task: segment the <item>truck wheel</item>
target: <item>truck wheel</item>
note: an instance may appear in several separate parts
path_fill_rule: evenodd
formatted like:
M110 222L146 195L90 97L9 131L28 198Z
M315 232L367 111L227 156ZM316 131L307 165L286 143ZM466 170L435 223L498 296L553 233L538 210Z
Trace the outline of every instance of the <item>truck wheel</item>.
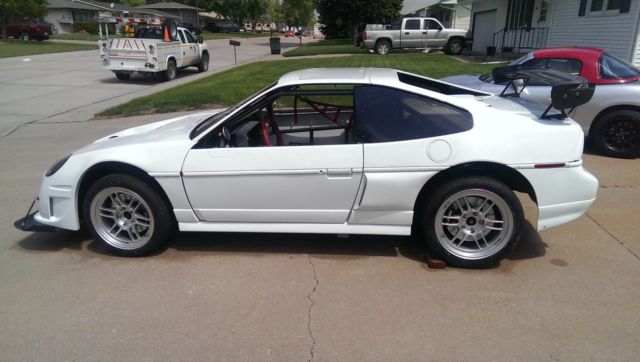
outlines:
M25 31L21 33L21 39L26 42L30 41L31 39L31 37L29 33Z
M461 54L464 48L464 44L463 40L456 38L455 39L451 39L447 44L446 49L446 53L448 54L457 55Z
M198 65L198 71L200 72L204 72L208 71L209 63L209 57L208 53L204 53L201 58L201 60L199 64Z
M388 54L391 50L391 45L389 41L385 40L381 40L376 43L375 50L377 54L384 55Z
M177 68L176 64L174 60L169 60L167 64L167 68L164 74L163 75L164 80L166 81L170 81L176 78L177 72Z
M116 77L120 80L125 81L130 79L131 74L123 72L115 72Z

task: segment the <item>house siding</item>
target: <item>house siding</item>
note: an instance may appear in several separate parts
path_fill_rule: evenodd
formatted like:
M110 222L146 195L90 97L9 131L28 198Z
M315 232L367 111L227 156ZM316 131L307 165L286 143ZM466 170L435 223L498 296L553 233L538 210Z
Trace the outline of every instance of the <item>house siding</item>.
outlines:
M460 6L457 6L453 9L455 9L455 16L453 20L454 22L453 27L460 29L469 29L470 25L470 11Z
M547 46L583 46L604 48L609 52L619 57L633 62L637 65L640 58L638 51L639 44L637 40L638 16L640 1L631 1L631 8L629 13L623 14L592 15L588 13L584 16L578 16L579 6L580 1L576 0L553 1L553 21L547 42Z
M44 20L49 23L53 24L59 33L68 33L73 31L72 27L73 21L73 17L71 9L49 9L47 14Z

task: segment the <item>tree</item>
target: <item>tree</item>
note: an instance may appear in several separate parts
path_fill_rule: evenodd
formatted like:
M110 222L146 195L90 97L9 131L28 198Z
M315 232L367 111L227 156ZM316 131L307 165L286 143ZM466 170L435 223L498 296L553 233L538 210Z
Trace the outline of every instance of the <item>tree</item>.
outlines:
M137 6L143 5L146 3L145 0L123 0L120 2L134 7Z
M2 31L2 36L5 40L7 37L7 27L10 21L19 21L30 20L36 18L42 18L47 12L47 5L46 0L0 0L0 24Z
M282 5L283 20L287 26L306 27L313 21L315 4L313 0L283 0Z
M267 14L269 18L272 23L276 24L276 28L283 20L282 7L279 1L277 0L269 0L268 3L267 10ZM274 29L272 27L271 29L271 33L273 33Z
M266 14L268 6L267 0L244 0L245 5L244 5L246 13L246 17L252 21L252 25L255 29L256 22Z
M363 27L368 23L388 23L398 18L402 7L402 0L353 0L349 1L337 0L316 0L316 6L319 17L319 22L324 25L321 29L327 38L340 38L349 37Z
M209 2L208 8L225 17L235 22L238 26L243 27L246 19L254 21L254 22L267 13L267 0L214 0Z

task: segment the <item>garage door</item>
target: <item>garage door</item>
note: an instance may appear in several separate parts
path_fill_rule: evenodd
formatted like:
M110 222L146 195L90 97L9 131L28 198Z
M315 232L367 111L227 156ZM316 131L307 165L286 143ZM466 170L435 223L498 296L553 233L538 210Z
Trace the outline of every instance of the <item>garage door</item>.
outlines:
M473 36L474 38L473 51L485 53L486 51L486 47L493 45L493 38L495 30L496 16L497 10L493 10L480 12L474 14Z

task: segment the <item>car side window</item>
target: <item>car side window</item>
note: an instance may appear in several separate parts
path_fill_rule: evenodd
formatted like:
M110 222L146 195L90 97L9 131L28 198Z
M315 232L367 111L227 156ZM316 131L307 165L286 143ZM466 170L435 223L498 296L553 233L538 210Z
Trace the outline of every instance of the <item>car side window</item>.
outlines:
M405 24L405 30L419 30L420 28L420 23L421 21L417 19L410 19L412 20L407 20Z
M209 140L205 140L200 147L243 147L333 145L352 143L352 127L354 115L353 108L353 85L305 85L292 88L280 89L256 104L251 106L228 121L213 134Z
M576 59L555 58L551 58L547 60L546 68L575 75L579 75L582 67L582 62Z
M533 58L528 60L521 64L519 64L527 68L534 69L544 69L547 63L547 59L543 58Z
M423 29L428 30L442 30L441 26L436 22L432 20L425 20L424 22Z
M186 44L185 38L183 33L184 32L180 30L177 32L181 41L181 43Z
M184 31L185 36L188 43L196 43L196 40L194 36L188 31Z
M467 131L472 128L473 122L471 114L464 110L430 98L400 90L386 87L374 86L363 86L355 89L355 123L354 138L355 142L369 143L399 141L440 136Z

